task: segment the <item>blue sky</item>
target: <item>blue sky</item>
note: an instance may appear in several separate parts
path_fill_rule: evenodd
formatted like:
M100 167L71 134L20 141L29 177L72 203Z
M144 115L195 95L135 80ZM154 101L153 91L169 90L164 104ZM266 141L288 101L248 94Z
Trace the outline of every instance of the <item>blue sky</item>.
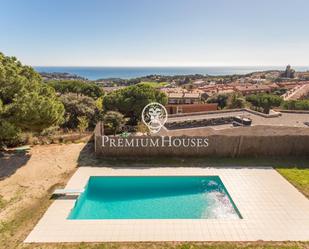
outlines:
M249 66L284 65L288 64L309 66L309 0L169 0L0 0L1 11L0 20L0 51L8 55L13 55L17 57L24 63L36 66L154 66L236 66L245 65Z

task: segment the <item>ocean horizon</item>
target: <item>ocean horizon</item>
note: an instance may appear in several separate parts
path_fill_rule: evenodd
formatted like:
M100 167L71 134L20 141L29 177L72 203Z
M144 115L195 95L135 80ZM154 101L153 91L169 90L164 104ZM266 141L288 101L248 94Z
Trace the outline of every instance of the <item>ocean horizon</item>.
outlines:
M41 73L43 72L50 73L68 73L76 75L92 80L114 78L118 78L127 79L146 76L149 75L160 75L167 76L184 75L197 74L218 76L223 75L245 74L253 72L269 70L285 70L285 66L242 66L200 67L75 67L43 66L34 66L35 70ZM297 71L308 71L309 67L302 66L300 67L292 67Z

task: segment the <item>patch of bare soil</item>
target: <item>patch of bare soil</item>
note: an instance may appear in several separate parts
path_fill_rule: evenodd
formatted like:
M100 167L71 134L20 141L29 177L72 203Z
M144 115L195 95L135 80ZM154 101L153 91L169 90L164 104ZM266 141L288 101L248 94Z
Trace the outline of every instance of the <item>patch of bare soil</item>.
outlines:
M0 222L5 222L11 218L21 209L27 206L43 196L46 195L47 190L59 183L64 183L73 172L77 166L77 162L79 155L85 144L79 144L57 145L36 146L32 148L29 154L20 155L16 154L8 155L4 157L0 158L0 171L1 175L0 186L0 199L1 203L0 216Z

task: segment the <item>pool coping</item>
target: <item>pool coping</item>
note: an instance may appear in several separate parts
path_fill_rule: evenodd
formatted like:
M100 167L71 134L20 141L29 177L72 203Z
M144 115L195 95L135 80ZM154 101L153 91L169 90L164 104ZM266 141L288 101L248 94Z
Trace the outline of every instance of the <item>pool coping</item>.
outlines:
M28 243L33 242L118 242L141 241L255 241L259 240L272 241L283 241L290 240L305 241L309 240L309 200L305 197L279 174L273 169L269 167L224 167L190 168L186 167L172 168L168 167L156 168L116 168L94 167L79 167L68 183L66 189L79 188L86 185L89 176L174 176L202 176L215 175L219 176L234 203L244 219L117 219L95 220L67 220L68 214L74 206L75 199L56 199L48 209L39 222L24 241Z

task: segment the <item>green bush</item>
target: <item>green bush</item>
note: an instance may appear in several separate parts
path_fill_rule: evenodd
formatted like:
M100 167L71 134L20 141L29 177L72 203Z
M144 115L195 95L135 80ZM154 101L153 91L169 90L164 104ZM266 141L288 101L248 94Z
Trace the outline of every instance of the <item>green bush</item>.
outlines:
M70 93L71 94L67 94L60 96L60 100L61 100L64 106L65 110L65 120L63 124L62 123L62 128L77 129L80 121L79 122L79 117L86 117L88 121L89 128L93 128L96 124L98 121L102 119L102 113L98 108L95 100L89 97L85 96L78 96L74 94Z
M88 127L89 123L89 122L86 116L80 116L82 117L78 117L78 121L79 121L78 125L78 129L80 132L81 133L85 132Z
M104 122L105 134L109 135L110 134L116 135L117 133L121 131L126 122L126 120L124 117L124 115L118 112L112 111L108 111L104 116Z
M284 109L293 110L309 110L309 100L291 100L287 101L284 101L282 105L283 110Z
M271 108L280 106L283 100L282 98L276 95L268 94L258 94L256 95L250 95L246 97L246 101L250 102L253 106L261 109L264 113L268 114Z
M237 94L233 94L229 96L228 101L228 108L234 109L235 108L244 108L246 103L245 99L241 96L240 96Z
M23 139L22 138L21 130L13 124L4 120L1 120L0 125L0 147L5 145L8 146L13 146L17 145L22 142Z
M228 96L223 94L221 94L214 96L210 97L207 101L207 103L217 103L220 109L222 109L226 107L227 106Z

